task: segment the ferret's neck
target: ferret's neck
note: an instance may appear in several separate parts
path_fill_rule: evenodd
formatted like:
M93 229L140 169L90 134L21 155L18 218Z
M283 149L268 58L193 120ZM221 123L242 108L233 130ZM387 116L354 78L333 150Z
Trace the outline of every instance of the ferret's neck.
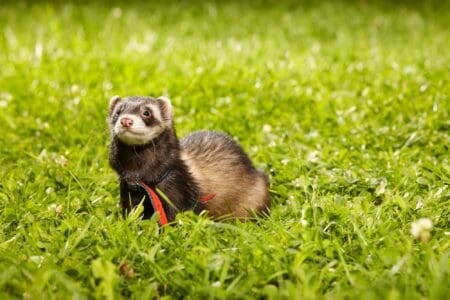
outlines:
M117 171L121 179L131 182L134 182L142 180L150 182L154 181L176 165L180 158L180 146L174 129L168 129L148 144L140 146L130 146L122 143L116 139L114 139L111 146L110 161L111 166Z

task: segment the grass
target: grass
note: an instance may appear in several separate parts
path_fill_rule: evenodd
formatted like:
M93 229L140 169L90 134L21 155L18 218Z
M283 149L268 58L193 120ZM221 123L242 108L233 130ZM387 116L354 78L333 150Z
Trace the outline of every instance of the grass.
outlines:
M450 218L449 157L450 133L450 4L444 1L415 4L364 1L318 2L190 2L143 3L130 1L107 5L100 2L78 4L40 1L36 4L19 1L0 6L0 298L51 299L119 298L210 299L216 298L313 299L448 299L450 292ZM257 166L271 174L272 216L249 223L217 223L191 213L179 214L176 225L160 230L155 219L141 222L136 216L124 220L119 216L117 179L107 162L109 137L106 119L108 98L114 95L169 95L175 108L178 135L183 136L196 129L224 130L240 141ZM418 242L410 233L412 222L427 217L434 223L429 241Z

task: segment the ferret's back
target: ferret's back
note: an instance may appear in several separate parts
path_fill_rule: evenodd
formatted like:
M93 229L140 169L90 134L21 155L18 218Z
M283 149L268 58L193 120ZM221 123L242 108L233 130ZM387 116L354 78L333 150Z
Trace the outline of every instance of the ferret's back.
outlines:
M231 215L235 217L244 218L251 217L254 212L260 212L266 210L270 203L268 189L268 180L265 174L259 171L254 168L251 161L241 147L235 141L225 134L209 131L198 131L187 136L180 141L181 149L181 156L188 166L193 176L199 185L200 189L202 195L214 194L215 198L206 203L207 208L212 216L217 216Z
M229 165L245 167L249 170L253 168L252 163L246 154L238 144L226 134L212 131L198 131L193 133L192 133L180 141L181 147L183 152L187 152L193 158L202 162L214 165L218 163L222 168L225 165Z

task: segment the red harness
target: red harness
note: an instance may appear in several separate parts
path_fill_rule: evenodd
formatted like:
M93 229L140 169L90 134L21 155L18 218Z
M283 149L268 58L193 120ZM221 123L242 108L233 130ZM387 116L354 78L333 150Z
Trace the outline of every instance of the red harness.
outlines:
M143 181L140 181L138 184L145 190L149 198L152 205L154 211L159 213L160 217L159 218L159 222L160 226L163 226L168 224L168 219L161 201L157 192ZM213 194L209 194L207 195L199 198L199 202L205 203L212 199L217 195Z

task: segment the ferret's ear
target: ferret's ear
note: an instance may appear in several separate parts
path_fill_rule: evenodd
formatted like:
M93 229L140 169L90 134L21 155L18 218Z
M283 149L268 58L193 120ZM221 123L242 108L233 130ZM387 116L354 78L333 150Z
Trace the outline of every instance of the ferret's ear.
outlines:
M161 96L156 99L161 102L161 110L164 117L165 118L172 118L173 114L173 110L170 99L169 98L162 96Z
M110 98L109 107L109 113L110 117L112 113L113 112L115 107L120 100L121 100L120 96L116 96L118 95L114 96Z

